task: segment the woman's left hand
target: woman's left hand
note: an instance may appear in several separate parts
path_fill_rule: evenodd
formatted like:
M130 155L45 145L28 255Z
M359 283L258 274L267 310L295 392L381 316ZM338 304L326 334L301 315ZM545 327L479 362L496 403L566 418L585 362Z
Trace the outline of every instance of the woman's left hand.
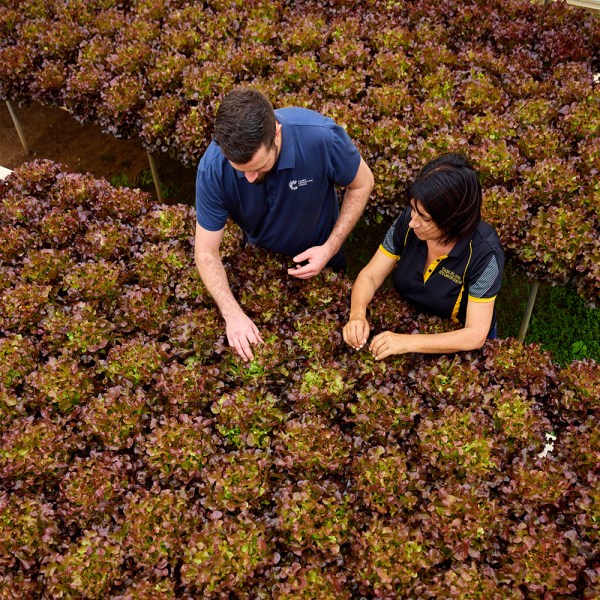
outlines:
M407 334L397 334L390 331L386 331L373 338L369 347L375 358L375 359L380 360L394 354L401 354L411 352L409 345L409 341L412 336Z

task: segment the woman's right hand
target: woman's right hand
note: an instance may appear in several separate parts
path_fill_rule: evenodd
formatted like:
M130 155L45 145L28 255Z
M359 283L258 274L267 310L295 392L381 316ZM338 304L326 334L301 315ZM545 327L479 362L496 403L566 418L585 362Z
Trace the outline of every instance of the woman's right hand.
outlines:
M358 350L364 346L368 339L370 331L370 327L365 317L351 317L348 323L344 326L343 333L344 341L349 345Z

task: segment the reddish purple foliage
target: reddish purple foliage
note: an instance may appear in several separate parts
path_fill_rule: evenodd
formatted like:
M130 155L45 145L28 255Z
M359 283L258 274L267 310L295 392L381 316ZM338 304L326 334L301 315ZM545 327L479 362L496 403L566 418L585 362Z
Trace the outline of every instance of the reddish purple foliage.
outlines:
M586 360L558 367L549 354L511 339L487 342L481 351L445 356L406 355L376 362L368 350L354 351L344 345L339 334L348 314L350 279L328 272L306 283L288 276L282 258L241 244L237 231L227 228L223 251L237 293L266 339L250 363L243 364L225 344L224 322L195 272L188 228L193 214L186 208L154 205L139 194L124 193L87 176L66 174L43 160L22 166L1 187L0 227L7 233L1 268L0 412L1 552L0 583L11 594L131 598L192 596L280 598L423 597L466 597L470 592L492 598L562 596L592 598L597 581L594 554L599 534L597 365ZM369 313L374 331L439 332L456 326L416 312L387 289L377 296ZM72 215L83 227L68 242L42 232L48 216ZM49 213L34 207L49 198ZM510 197L508 187L497 187L499 197Z
M570 276L576 266L582 274L578 291L590 302L597 296L599 275L592 262L586 262L586 216L571 227L566 237L576 239L569 251L574 260L564 262L564 246L548 248L539 253L528 243L524 253L513 243L516 223L520 239L532 228L542 245L546 231L536 229L537 210L551 202L560 210L587 211L595 220L599 212L578 195L579 186L597 177L597 161L590 161L584 144L597 141L600 108L594 75L598 70L599 20L566 2L536 3L519 0L483 2L451 0L442 11L430 0L396 4L325 2L253 2L245 5L214 0L198 5L182 0L166 0L152 5L108 2L86 6L61 0L47 7L34 0L27 0L16 10L5 6L0 13L0 97L27 102L35 99L47 104L65 105L80 122L95 122L118 137L140 136L148 150L169 151L188 164L196 164L211 138L215 108L225 93L238 84L259 86L279 106L297 104L325 112L345 126L374 171L377 184L368 213L396 215L408 182L428 158L447 150L465 151L472 157L486 186L500 186L510 193L494 198L498 205L489 215L511 257L539 276L556 283ZM107 214L129 221L140 214L144 201L138 192L121 191L117 208L101 184L89 198ZM76 214L55 215L50 211L41 234L66 244L84 223ZM524 211L517 223L510 217L515 201Z

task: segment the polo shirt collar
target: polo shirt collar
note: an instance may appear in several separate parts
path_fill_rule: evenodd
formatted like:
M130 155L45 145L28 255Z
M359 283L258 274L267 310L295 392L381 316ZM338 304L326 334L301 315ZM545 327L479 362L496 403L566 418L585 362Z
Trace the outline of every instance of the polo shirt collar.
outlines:
M282 142L280 153L277 164L277 170L279 171L287 169L291 169L295 167L295 148L294 131L278 115L278 122L280 122L282 127L281 132L281 138Z
M465 251L469 245L472 239L472 236L461 240L457 242L448 255L450 257L460 257Z

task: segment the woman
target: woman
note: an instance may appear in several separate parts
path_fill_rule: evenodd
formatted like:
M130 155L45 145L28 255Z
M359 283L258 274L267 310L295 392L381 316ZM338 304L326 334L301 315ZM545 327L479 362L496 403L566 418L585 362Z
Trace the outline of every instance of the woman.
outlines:
M368 340L370 329L366 316L366 308L385 279L391 272L396 291L417 309L462 323L464 328L446 333L412 335L386 331L375 336L369 346L376 359L409 352L430 353L447 353L481 348L486 339L496 337L495 298L501 286L504 259L498 236L489 225L481 221L482 190L476 174L468 160L461 155L452 153L433 159L423 168L408 190L409 205L392 225L375 255L359 274L352 289L350 318L343 331L344 341L356 349L362 348Z

